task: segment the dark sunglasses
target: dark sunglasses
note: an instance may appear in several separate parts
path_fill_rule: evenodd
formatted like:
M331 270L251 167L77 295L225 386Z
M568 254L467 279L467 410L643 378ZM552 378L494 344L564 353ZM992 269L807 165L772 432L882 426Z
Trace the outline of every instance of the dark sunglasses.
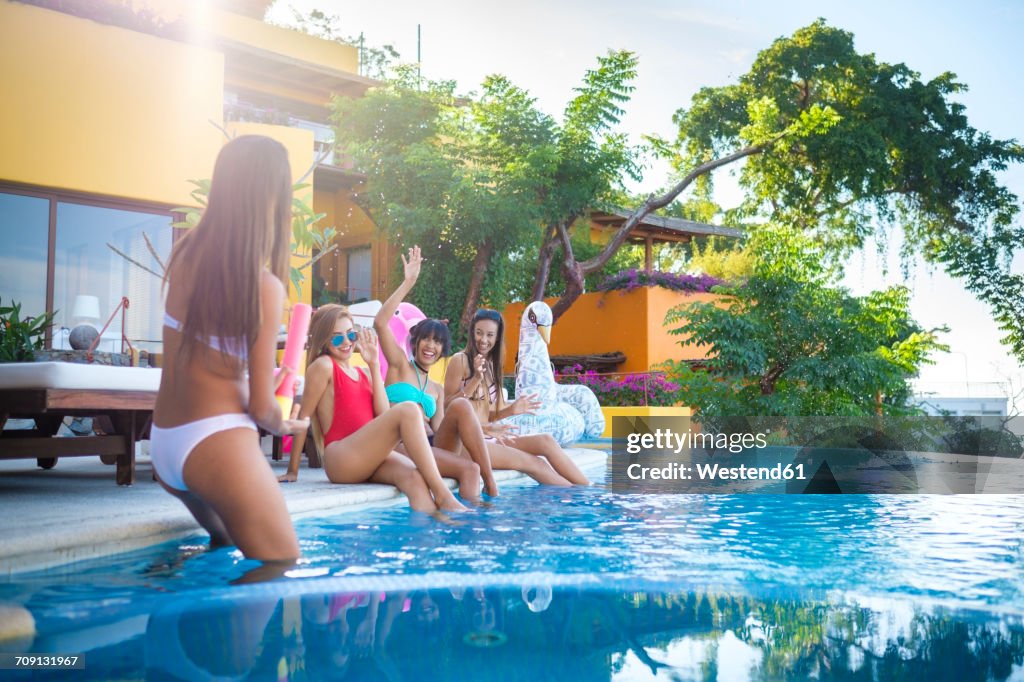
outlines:
M501 321L501 314L495 310L487 309L478 309L474 316L474 320L481 320L485 319L498 322Z
M355 330L349 330L348 332L334 335L331 339L332 345L336 347L342 345L345 341L346 337L351 342L355 342L359 336Z

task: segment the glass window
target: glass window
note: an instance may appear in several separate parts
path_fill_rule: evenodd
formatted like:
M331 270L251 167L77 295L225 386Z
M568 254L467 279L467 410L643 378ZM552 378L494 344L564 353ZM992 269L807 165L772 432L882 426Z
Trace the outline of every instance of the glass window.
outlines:
M5 193L0 193L0 304L9 305L13 300L22 303L22 315L35 316L46 311L47 262L49 213L49 199Z
M169 216L128 210L61 202L57 206L53 308L58 311L55 320L56 325L71 328L85 321L94 323L100 329L125 295L131 303L125 317L125 334L137 349L159 352L163 311L162 278L131 263L108 246L112 245L131 258L157 272L161 269L148 250L143 235L147 236L165 263L169 258L172 242L172 220ZM101 345L101 350L120 351L120 313L112 323ZM98 300L99 320L87 320L74 317L76 306L79 313L95 306L82 304Z
M372 250L370 246L347 250L347 300L351 303L369 300L372 293Z

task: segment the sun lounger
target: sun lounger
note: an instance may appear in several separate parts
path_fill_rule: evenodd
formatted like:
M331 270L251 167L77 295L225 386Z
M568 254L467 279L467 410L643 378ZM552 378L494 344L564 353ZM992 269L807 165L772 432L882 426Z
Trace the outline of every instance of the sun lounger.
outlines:
M33 419L35 429L0 431L0 459L35 458L44 469L55 465L57 457L69 456L100 455L107 463L116 462L116 483L130 486L134 481L136 442L148 433L161 375L159 368L117 367L59 362L0 364L0 430L9 419ZM66 416L94 417L104 434L78 437L54 437Z

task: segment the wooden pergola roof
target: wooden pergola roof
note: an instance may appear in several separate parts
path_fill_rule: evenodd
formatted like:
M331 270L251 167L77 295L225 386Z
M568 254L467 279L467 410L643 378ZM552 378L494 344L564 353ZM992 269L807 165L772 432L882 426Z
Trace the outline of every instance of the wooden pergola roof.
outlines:
M742 237L744 232L739 229L706 224L675 217L648 215L631 233L626 241L645 244L645 269L649 272L653 267L653 243L658 242L666 242L683 243L691 241L694 237L713 236L732 238ZM590 214L590 220L593 225L611 230L619 229L629 218L633 212L622 208L613 208L606 211L595 211Z
M675 217L648 215L631 234L630 241L639 242L646 242L649 237L656 242L687 242L696 236L718 236L732 238L742 237L744 232L738 229L697 222ZM590 214L591 222L598 226L614 229L620 228L633 213L628 209L614 208L607 211L595 211Z

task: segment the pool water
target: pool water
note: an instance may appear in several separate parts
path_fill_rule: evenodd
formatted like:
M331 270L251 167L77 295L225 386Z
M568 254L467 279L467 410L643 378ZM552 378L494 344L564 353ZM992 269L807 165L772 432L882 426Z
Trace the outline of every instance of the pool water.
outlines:
M201 537L49 571L18 575L0 584L0 602L17 603L32 613L39 633L21 651L85 654L86 670L45 673L52 679L287 679L482 680L785 679L1024 679L1024 496L619 495L602 486L567 489L508 485L494 503L446 523L396 506L298 522L305 559L281 581L227 586L255 566L233 551L200 552Z

